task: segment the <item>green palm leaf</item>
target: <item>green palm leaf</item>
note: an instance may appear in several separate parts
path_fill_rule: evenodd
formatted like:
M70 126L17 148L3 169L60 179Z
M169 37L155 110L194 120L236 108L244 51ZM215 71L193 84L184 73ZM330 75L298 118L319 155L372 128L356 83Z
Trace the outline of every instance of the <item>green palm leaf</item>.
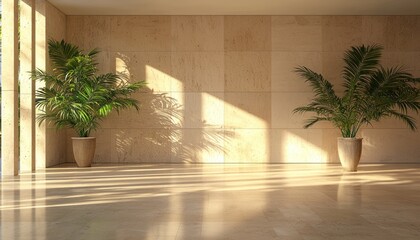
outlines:
M364 124L372 124L373 121L378 121L385 117L393 117L405 122L410 129L416 129L416 124L414 118L408 115L409 112L417 113L420 109L420 92L416 85L420 82L419 78L413 78L411 74L405 71L400 67L385 68L379 64L379 62L383 48L379 45L363 46L351 47L345 54L344 59L345 65L342 73L343 79L344 93L344 97L338 97L333 90L333 85L319 74L305 67L299 67L295 70L311 87L315 95L311 102L307 105L294 109L294 113L300 113L311 112L315 114L305 122L304 127L309 127L320 121L329 121L341 131L343 137L355 137L360 128Z
M112 73L97 75L97 71L95 57L100 52L96 49L84 54L78 47L64 41L60 41L50 40L48 44L49 50L49 55L53 65L54 69L52 73L47 73L41 70L32 71L32 78L45 83L46 87L41 88L36 91L36 105L40 110L41 113L36 117L40 123L44 121L50 122L58 128L72 128L76 130L81 137L85 136L89 136L90 132L99 127L99 122L114 110L118 112L122 109L126 109L133 107L138 110L138 102L135 98L130 98L130 94L145 86L145 81L129 83L124 76Z

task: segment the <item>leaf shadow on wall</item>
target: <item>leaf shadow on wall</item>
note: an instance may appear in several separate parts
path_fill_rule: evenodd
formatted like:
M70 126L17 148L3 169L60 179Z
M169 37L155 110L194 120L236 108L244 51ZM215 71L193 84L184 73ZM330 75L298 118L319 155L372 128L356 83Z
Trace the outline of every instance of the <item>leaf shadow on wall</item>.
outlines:
M226 130L222 127L212 125L207 123L199 117L200 109L188 109L188 102L186 101L182 104L168 92L158 92L153 89L146 87L139 92L133 95L140 103L140 109L138 113L135 111L127 111L123 112L119 115L114 114L110 120L117 128L114 133L116 154L113 161L124 163L142 162L203 163L215 163L224 161L224 155L227 151L225 144L228 140L234 136L233 131ZM144 64L140 65L137 61L133 64L129 56L119 53L116 57L123 62L123 66L116 67L117 72L121 72L128 75L133 82L142 79L146 79L146 73L133 74L134 70L138 72L138 68L144 68ZM190 126L195 126L190 128L185 128L185 121ZM185 114L192 110L194 114Z

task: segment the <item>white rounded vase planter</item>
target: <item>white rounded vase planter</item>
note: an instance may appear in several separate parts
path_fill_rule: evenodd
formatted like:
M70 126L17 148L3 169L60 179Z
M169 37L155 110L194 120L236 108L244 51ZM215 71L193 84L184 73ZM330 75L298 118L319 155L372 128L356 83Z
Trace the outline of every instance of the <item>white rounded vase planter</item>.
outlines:
M80 167L90 167L93 159L94 157L96 145L96 137L72 137L73 152L75 160L79 168Z
M339 138L337 139L338 151L339 157L341 164L345 171L353 172L357 171L357 167L359 163L361 157L362 149L362 138Z

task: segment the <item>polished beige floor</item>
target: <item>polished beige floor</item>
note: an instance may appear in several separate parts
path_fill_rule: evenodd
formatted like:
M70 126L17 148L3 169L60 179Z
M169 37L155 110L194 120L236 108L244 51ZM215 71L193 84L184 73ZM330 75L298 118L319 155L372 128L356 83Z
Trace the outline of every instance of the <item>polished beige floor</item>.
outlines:
M338 165L293 165L149 165L97 166L85 169L64 166L18 177L1 179L1 212L0 240L26 239L52 240L165 239L288 239L393 239L420 239L420 165L362 165L357 173L343 173Z

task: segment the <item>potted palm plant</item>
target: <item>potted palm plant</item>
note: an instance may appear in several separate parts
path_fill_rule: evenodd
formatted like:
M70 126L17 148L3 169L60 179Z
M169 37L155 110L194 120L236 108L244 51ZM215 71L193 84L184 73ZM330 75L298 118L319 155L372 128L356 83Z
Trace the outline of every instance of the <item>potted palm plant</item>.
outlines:
M45 87L39 88L36 92L36 106L40 111L37 118L40 123L46 121L53 124L57 129L66 128L74 129L79 136L72 138L73 147L73 151L76 162L79 167L86 167L90 166L94 156L96 141L96 137L90 137L91 132L95 130L100 126L100 122L114 110L119 111L119 110L133 107L138 110L138 102L135 98L130 98L130 95L145 85L144 81L129 83L123 75L111 73L101 74L97 74L97 65L95 58L99 51L93 50L85 54L78 47L64 41L49 40L48 45L48 53L52 63L53 69L52 73L48 73L42 70L38 69L32 72L32 79L40 81L45 83Z
M410 111L417 113L420 108L419 97L419 90L416 85L420 80L399 67L384 68L379 62L383 48L378 45L362 46L352 47L345 52L344 60L345 64L342 73L344 92L341 96L337 95L332 84L321 75L302 65L294 70L310 85L315 95L311 102L307 105L294 109L294 113L311 112L315 114L305 122L304 128L307 128L320 121L329 121L341 131L342 137L338 138L338 151L341 164L346 171L356 171L361 156L362 146L362 139L356 136L362 126L387 117L392 117L404 121L410 129L416 130L416 120L410 115Z

